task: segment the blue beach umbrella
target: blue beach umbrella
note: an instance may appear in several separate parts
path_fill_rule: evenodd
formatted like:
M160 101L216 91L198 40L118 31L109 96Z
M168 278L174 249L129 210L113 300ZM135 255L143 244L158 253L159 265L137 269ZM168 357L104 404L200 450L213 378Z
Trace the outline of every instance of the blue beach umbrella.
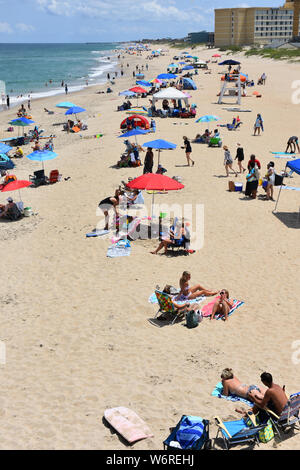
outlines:
M56 107L68 109L69 108L76 106L74 103L68 102L62 102L58 104L57 103Z
M55 159L58 155L54 152L47 150L37 150L39 151L35 151L30 154L26 156L27 158L34 161L38 161L42 162L43 166L43 170L44 168L44 161Z
M184 70L191 70L195 68L191 65L186 65L186 66L181 69Z
M0 142L0 154L5 154L9 152L11 149L12 151L12 147L9 146Z
M152 87L152 84L150 82L142 80L138 80L140 81L136 81L136 84L142 86L148 87Z
M182 65L186 64L186 62L184 61L180 61L179 64Z
M78 106L74 106L70 108L65 112L65 115L68 115L75 114L75 115L82 112L86 111L85 109Z
M157 76L158 79L164 79L166 80L173 79L177 78L177 75L169 73L163 73Z
M135 140L137 144L137 135L143 135L148 133L148 130L137 129L133 129L133 130L127 132L117 137L120 138L125 138L135 136Z
M171 150L176 148L177 146L178 145L169 142L162 139L158 139L153 141L145 143L141 146L149 148L156 149L158 150L158 165L160 162L160 154L161 150Z

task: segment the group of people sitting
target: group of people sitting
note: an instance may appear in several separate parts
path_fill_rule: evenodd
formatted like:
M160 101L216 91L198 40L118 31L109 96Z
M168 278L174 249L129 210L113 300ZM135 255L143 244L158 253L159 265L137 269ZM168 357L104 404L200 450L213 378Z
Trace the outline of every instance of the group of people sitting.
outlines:
M79 118L76 123L72 120L70 119L64 124L63 129L63 130L68 132L68 133L72 132L75 133L80 131L81 130L86 130L87 128L87 124L83 123Z
M126 149L124 153L122 154L120 159L117 163L118 168L119 167L136 167L141 166L140 152L144 152L145 151L140 145L132 143L128 140L125 140L124 143L126 145Z
M183 106L180 99L179 100L171 99L171 106L168 99L164 99L162 102L162 109L156 109L155 105L150 99L151 106L148 112L151 116L166 117L182 117L180 118L188 117L192 118L196 117L197 112L196 109L197 108L196 104L189 105Z
M17 113L17 117L28 117L27 114L26 108L25 107L23 103L20 108L19 108Z
M195 138L192 142L195 143L202 143L209 144L212 138L213 139L220 139L221 137L218 129L215 129L214 132L209 131L209 129L206 129L204 133L205 134L197 134Z

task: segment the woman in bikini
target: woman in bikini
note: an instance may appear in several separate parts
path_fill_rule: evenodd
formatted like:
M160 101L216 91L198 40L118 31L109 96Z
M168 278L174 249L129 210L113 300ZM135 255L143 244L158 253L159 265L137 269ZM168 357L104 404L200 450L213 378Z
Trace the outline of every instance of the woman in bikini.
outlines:
M201 296L211 296L215 295L219 292L217 291L210 291L206 289L199 284L191 287L189 286L189 282L191 278L191 274L189 272L185 271L184 271L180 280L180 288L181 290L179 295L182 299L183 298L190 300L193 300Z

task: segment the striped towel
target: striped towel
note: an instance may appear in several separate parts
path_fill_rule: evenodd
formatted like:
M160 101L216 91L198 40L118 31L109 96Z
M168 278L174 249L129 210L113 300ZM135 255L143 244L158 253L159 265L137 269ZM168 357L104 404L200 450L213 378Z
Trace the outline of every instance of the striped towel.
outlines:
M220 298L219 296L212 301L203 307L201 310L203 317L209 317L211 316L213 307L216 300ZM235 310L244 304L244 302L236 299L233 299L233 306L228 315L229 316L233 314ZM218 314L215 318L218 320L222 318L222 317L220 314L218 317Z
M253 406L253 403L246 399L233 394L226 396L222 394L223 390L223 386L221 382L219 382L216 386L211 395L220 398L225 399L229 401L235 402L240 401L244 403L248 406L250 407Z
M196 442L203 436L204 426L202 418L193 416L186 416L182 421L178 430L176 434L176 439L179 443L182 449L191 449Z

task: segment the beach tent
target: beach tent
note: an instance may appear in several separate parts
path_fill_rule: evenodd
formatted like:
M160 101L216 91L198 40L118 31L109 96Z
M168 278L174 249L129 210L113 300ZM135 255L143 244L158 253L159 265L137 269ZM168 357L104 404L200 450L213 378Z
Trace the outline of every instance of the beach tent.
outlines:
M164 89L153 95L153 104L154 104L159 100L167 99L168 100L174 99L176 100L183 99L187 108L188 102L188 97L182 92L173 87L169 87L169 88Z
M15 166L15 165L12 161L5 153L1 153L0 156L0 170L9 170L14 168Z
M133 122L135 128L139 127L143 129L150 129L150 124L148 120L144 116L138 115L131 115L133 116L129 116L122 121L119 128L124 129L127 127L126 121L128 119Z
M299 175L300 175L300 159L296 159L298 160L295 160L287 162L286 166L285 171L286 172L288 168ZM275 210L276 212L277 208L279 201L283 185L283 183L282 182L279 193L275 208L274 212Z
M182 78L183 85L183 89L188 90L197 90L197 87L195 83L192 79L188 78Z

